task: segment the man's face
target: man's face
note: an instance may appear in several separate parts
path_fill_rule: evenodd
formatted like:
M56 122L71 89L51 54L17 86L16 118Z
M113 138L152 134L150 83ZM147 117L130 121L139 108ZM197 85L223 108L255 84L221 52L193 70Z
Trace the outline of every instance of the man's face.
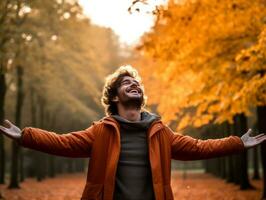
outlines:
M128 106L132 107L141 108L141 106L144 100L143 97L143 91L141 87L139 82L135 79L129 76L124 76L121 81L120 85L118 88L118 94L117 99L119 104L120 103L126 107Z

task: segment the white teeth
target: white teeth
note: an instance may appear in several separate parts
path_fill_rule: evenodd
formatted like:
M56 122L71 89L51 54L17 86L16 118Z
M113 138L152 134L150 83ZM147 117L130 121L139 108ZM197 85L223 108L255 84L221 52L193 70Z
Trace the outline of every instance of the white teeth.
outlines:
M138 93L138 91L136 90L131 90L128 92L133 93Z

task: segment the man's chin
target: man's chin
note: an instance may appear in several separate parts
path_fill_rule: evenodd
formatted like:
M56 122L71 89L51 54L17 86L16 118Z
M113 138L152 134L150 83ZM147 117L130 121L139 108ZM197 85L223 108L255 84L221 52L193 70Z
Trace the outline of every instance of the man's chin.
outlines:
M121 102L123 106L128 107L137 107L135 108L140 109L143 103L143 97L131 97L130 99L129 97L126 101L122 102Z

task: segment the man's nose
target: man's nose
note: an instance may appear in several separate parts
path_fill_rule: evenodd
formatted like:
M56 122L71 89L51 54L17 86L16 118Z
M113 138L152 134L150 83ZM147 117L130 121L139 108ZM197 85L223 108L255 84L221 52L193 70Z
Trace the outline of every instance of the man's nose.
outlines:
M131 82L131 87L137 87L138 86L136 82Z

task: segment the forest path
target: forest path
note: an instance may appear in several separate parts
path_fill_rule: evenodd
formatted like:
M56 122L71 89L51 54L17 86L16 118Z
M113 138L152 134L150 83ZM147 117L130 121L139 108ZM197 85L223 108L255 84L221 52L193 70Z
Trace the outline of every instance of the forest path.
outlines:
M172 186L175 200L256 200L260 199L262 187L262 181L252 181L252 184L258 189L256 190L240 191L238 186L226 183L223 179L216 178L211 175L198 173L187 173L187 178L183 180L181 171L172 171ZM55 178L48 178L41 182L37 182L35 179L29 178L24 181L21 185L21 189L16 189L8 190L6 185L0 185L0 192L4 200L79 200L85 185L86 178L86 174L65 174L63 175L59 175Z

